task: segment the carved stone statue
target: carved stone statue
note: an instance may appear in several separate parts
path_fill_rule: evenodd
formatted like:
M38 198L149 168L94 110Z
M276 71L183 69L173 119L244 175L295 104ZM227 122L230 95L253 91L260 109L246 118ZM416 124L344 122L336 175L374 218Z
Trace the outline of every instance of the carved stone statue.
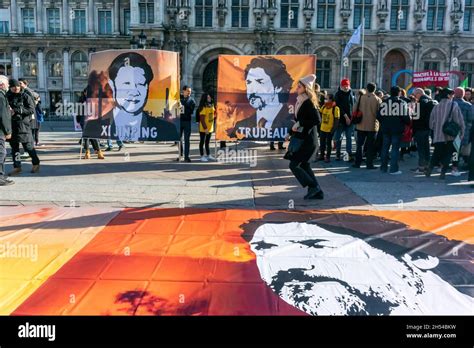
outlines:
M350 9L350 0L342 0L342 4L341 9Z
M415 7L415 12L422 12L423 10L424 0L416 0Z
M387 10L387 0L379 0L378 4L378 8L380 11L384 11Z
M454 0L453 3L453 12L462 12L462 1L460 0Z

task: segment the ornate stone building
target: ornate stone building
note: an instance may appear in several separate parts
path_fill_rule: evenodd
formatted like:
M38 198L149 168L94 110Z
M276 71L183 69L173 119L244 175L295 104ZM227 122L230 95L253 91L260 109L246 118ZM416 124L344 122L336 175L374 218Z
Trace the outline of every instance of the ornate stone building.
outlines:
M385 89L389 88L393 75L399 70L459 70L468 75L470 84L474 85L474 0L35 0L0 0L0 73L16 77L26 77L43 98L45 107L52 107L58 100L73 101L87 82L88 53L98 50L137 47L156 48L181 52L181 71L182 83L191 85L199 95L204 89L215 93L218 54L285 54L314 53L318 55L317 72L319 82L325 89L335 89L342 76L350 77L354 87L360 86L362 58L360 45L353 47L347 60L343 63L342 54L346 43L364 16L365 38L362 84L373 80ZM402 74L396 83L406 87L406 75Z

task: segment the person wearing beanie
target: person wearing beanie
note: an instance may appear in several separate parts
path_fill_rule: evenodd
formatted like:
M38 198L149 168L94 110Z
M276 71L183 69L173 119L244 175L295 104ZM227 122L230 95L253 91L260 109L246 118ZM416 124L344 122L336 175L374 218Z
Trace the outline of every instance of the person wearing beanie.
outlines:
M10 89L7 93L8 102L12 111L12 136L10 141L10 145L12 149L12 153L14 169L9 174L11 177L22 173L21 160L19 147L21 142L24 149L29 155L31 157L33 166L31 172L36 174L39 170L40 161L35 150L31 127L31 116L35 110L35 105L33 99L26 93L22 91L21 86L18 80L13 79L9 81Z
M341 118L339 125L335 132L334 137L336 144L336 160L341 160L342 136L344 133L346 140L346 151L349 161L353 161L352 154L352 135L354 131L354 127L351 123L351 117L355 101L355 96L350 86L350 80L345 78L341 80L340 87L336 93L335 98L335 102L340 110Z
M316 150L317 126L321 123L321 119L318 108L317 96L314 91L315 75L309 75L300 79L297 85L297 100L295 106L296 122L290 130L290 136L302 141L301 146L293 153L288 152L284 157L290 160L289 168L302 186L308 188L308 191L304 198L307 199L324 199L324 194L313 172L309 162Z
M7 186L15 183L5 175L4 165L7 153L6 148L6 141L11 139L12 133L11 119L8 101L6 97L6 92L8 91L9 83L8 79L5 75L0 75L0 186Z

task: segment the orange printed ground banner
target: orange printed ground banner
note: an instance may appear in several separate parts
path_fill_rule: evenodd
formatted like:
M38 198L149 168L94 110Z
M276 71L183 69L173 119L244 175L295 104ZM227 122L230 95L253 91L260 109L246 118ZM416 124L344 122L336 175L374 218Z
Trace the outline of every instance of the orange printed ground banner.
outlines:
M83 109L77 112L79 116L85 115L84 135L90 138L113 139L125 141L153 141L178 140L179 114L179 58L178 53L174 52L155 50L109 50L91 54L87 90L85 91L87 103Z
M213 209L137 209L61 208L5 207L0 214L0 314L5 315L440 315L444 314L471 315L474 307L474 212L362 211L288 211Z
M292 126L294 118L294 107L296 100L296 87L299 79L307 75L315 73L316 55L266 55L256 56L220 55L218 63L217 121L216 139L221 140L283 140Z

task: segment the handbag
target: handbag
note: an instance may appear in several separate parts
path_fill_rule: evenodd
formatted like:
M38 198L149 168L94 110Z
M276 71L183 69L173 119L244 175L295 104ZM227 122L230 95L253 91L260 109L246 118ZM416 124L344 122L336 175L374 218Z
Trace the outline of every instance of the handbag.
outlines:
M442 132L447 136L455 138L460 132L461 128L457 123L452 120L452 111L454 106L454 102L450 102L452 103L450 111L447 119L443 125Z
M304 140L305 139L301 139L294 136L291 136L289 144L287 148L287 151L284 156L284 159L291 160L293 159L295 154L300 150L303 144Z
M353 124L357 124L361 123L363 115L361 111L360 112L359 107L360 99L358 103L357 102L357 107L355 111L353 111L351 118L351 123Z

